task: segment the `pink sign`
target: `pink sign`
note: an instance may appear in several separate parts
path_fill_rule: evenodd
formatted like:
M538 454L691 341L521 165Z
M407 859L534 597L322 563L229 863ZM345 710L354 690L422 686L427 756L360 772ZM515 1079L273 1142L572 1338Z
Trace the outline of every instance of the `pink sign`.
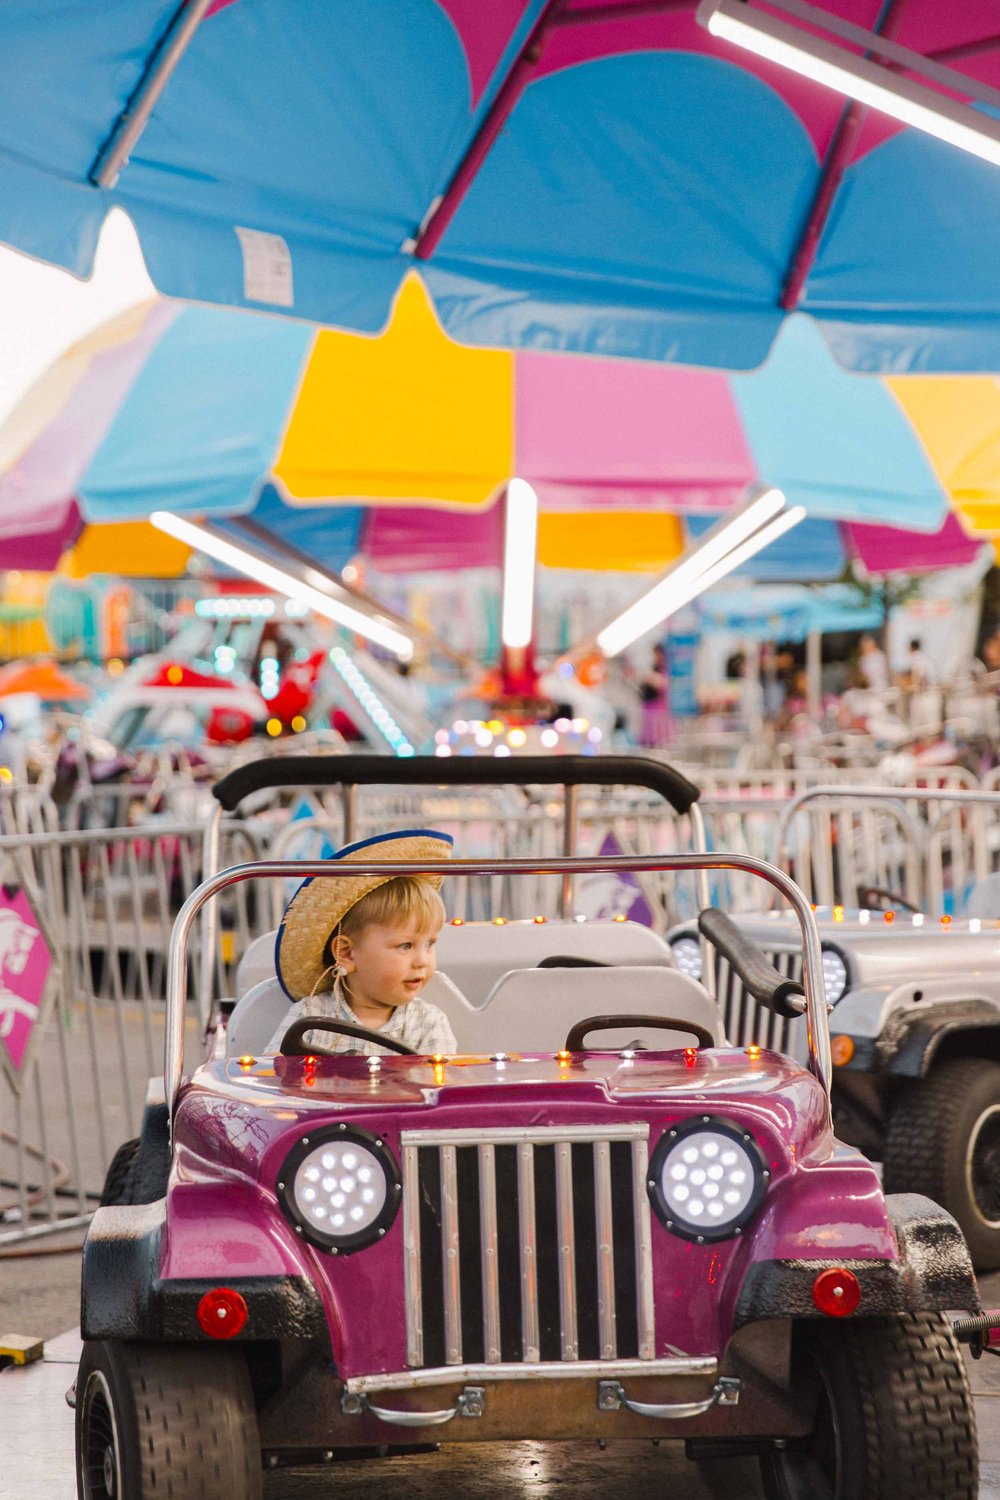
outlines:
M46 983L52 964L52 957L24 891L11 892L0 886L0 1035L15 1071L21 1071L39 1014Z

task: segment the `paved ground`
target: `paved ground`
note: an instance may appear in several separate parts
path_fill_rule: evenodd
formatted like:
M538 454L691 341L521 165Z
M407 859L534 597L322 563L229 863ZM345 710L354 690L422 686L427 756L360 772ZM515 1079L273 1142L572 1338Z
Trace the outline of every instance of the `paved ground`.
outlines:
M435 1454L395 1459L336 1464L328 1469L284 1469L265 1476L265 1500L329 1500L346 1495L352 1500L381 1500L388 1488L404 1481L406 1500L554 1500L558 1496L572 1496L574 1500L607 1500L609 1492L627 1500L759 1500L762 1494L754 1461L732 1460L697 1467L686 1461L680 1443L666 1442L657 1447L645 1442L611 1445L606 1451L584 1444L445 1445ZM80 1341L73 1331L48 1341L44 1363L0 1374L0 1500L73 1500L73 1415L63 1395L74 1377ZM969 1361L979 1425L982 1476L980 1500L1000 1500L1000 1361L986 1357L978 1362ZM50 1286L49 1314L75 1310L75 1287L57 1291L63 1276L61 1269ZM983 1280L983 1295L988 1305L1000 1304L1000 1273ZM37 1263L38 1280L45 1279L48 1257ZM59 1257L59 1266L76 1265L77 1257Z

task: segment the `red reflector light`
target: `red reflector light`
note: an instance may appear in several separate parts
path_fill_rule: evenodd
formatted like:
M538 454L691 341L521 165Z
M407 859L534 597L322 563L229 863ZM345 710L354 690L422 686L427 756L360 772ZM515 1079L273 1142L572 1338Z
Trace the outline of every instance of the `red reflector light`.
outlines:
M814 1302L818 1310L825 1315L835 1317L847 1316L855 1311L859 1304L861 1296L861 1288L857 1277L848 1269L840 1267L824 1269L816 1278L812 1293Z
M229 1339L239 1334L246 1324L248 1315L247 1305L241 1294L231 1288L221 1287L207 1292L200 1300L197 1310L198 1323L205 1334L216 1339Z

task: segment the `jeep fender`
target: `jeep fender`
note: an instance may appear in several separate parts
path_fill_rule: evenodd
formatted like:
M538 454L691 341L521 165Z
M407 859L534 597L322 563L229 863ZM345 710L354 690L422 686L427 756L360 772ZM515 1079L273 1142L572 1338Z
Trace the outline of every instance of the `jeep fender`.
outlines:
M754 1321L775 1319L816 1320L823 1318L811 1295L816 1277L827 1267L843 1267L852 1271L862 1286L857 1317L954 1310L981 1312L981 1303L968 1250L958 1224L946 1210L919 1194L890 1194L885 1201L898 1252L898 1260L817 1257L806 1259L760 1261L750 1266L737 1303L734 1330Z
M95 1213L83 1249L81 1329L84 1340L109 1339L152 1341L209 1342L197 1319L198 1305L204 1293L221 1284L240 1292L249 1307L246 1327L232 1342L252 1343L264 1340L290 1339L318 1344L328 1353L329 1338L325 1314L312 1282L302 1275L165 1279L159 1278L161 1237L165 1221L165 1199L150 1204L99 1208Z
M896 1014L875 1046L884 1072L902 1077L917 1078L926 1076L935 1059L944 1050L947 1054L962 1049L955 1046L961 1034L968 1034L972 1054L1000 1059L1000 1009L987 1000L975 998L942 1002L902 1015Z

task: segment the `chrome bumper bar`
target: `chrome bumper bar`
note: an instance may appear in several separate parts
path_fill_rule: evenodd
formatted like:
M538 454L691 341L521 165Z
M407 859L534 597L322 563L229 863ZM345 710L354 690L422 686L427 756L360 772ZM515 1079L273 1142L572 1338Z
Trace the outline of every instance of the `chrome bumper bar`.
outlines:
M471 1419L486 1416L488 1388L477 1385L465 1385L450 1407L435 1410L395 1409L374 1404L363 1391L350 1390L351 1381L341 1395L341 1409L346 1416L370 1415L387 1424L409 1428L420 1428L443 1425L457 1417ZM680 1420L703 1415L715 1406L734 1406L739 1403L740 1380L725 1376L718 1379L706 1397L697 1401L656 1403L642 1402L629 1397L619 1379L597 1381L596 1404L600 1412L616 1412L626 1410L641 1417L659 1420ZM594 1366L592 1362L589 1369L576 1368L572 1373L593 1375ZM651 1363L675 1365L681 1361L656 1361ZM531 1367L533 1377L537 1377L540 1367L536 1365ZM562 1373L564 1366L554 1366L558 1373ZM453 1366L450 1371L453 1381L456 1373Z
M565 1379L569 1378L608 1381L633 1377L666 1376L691 1376L716 1377L719 1363L714 1356L678 1356L646 1360L628 1359L613 1361L561 1361L450 1365L352 1377L343 1383L348 1395L361 1395L379 1391L406 1390L454 1385L458 1383L478 1385L493 1382Z

